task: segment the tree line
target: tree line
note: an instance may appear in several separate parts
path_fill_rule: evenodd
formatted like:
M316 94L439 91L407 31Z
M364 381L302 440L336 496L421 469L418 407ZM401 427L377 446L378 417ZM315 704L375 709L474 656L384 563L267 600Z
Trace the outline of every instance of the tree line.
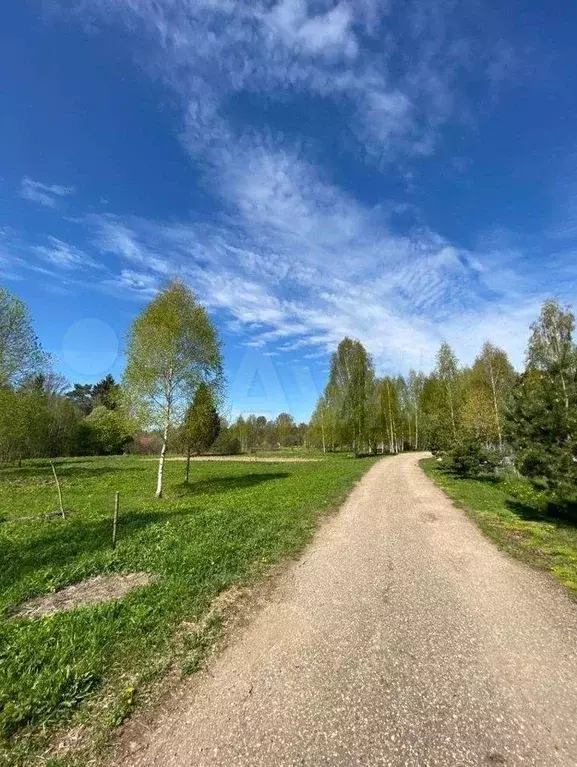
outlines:
M412 370L408 375L377 375L370 355L359 341L345 337L332 356L328 381L308 424L298 423L286 412L271 420L263 416L241 416L229 424L221 415L224 394L221 343L208 313L184 283L173 280L135 317L127 336L126 367L120 384L110 374L94 385L76 383L71 389L65 380L50 370L50 361L35 336L30 313L22 301L0 287L0 461L19 461L24 458L117 453L131 450L159 453L156 495L162 495L164 464L169 446L190 457L208 450L229 453L303 446L327 451L350 450L357 454L396 453L406 450L432 450L456 471L473 474L511 465L561 503L577 499L577 348L574 341L575 318L571 309L552 299L544 303L539 318L530 326L524 370L516 372L504 351L487 340L471 365L462 365L447 342L440 345L433 370L428 374Z
M574 341L575 318L571 308L549 299L543 304L539 318L530 326L524 369L516 373L505 351L486 340L472 365L462 365L449 345L443 342L437 352L435 367L428 375L412 370L407 376L397 375L377 376L372 359L359 341L345 337L332 356L329 379L312 415L307 439L310 444L324 451L350 450L356 453L397 453L404 450L431 450L456 471L474 474L510 465L547 492L559 503L573 502L577 497L577 348Z
M120 384L110 374L95 384L76 383L71 387L63 377L51 371L49 355L44 352L34 332L30 312L21 300L0 287L0 462L21 461L25 458L114 454L125 452L157 452L159 457L156 493L161 496L166 453L169 447L186 455L186 482L189 478L191 455L205 452L235 453L303 445L307 424L297 425L289 414L281 413L274 421L262 416L240 416L230 424L219 414L223 401L223 384L221 346L216 329L195 296L182 282L174 281L156 296L133 321L127 336L127 364Z

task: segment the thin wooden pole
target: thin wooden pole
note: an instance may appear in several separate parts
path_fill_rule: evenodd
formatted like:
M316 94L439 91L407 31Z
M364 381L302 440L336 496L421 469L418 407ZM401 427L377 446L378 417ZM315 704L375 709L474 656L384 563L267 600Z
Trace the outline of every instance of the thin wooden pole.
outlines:
M116 546L117 536L117 529L119 509L119 494L118 490L115 494L115 502L113 522L112 543L112 547L114 550Z
M61 515L64 520L66 517L65 512L63 507L63 503L61 489L60 485L55 468L54 463L50 461L51 466L54 477L56 482L59 500L60 510Z

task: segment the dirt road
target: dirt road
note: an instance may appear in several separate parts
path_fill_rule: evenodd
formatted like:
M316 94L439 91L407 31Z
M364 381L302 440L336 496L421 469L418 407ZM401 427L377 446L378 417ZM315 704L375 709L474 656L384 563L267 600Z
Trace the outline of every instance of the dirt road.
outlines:
M141 734L123 751L122 763L142 766L227 765L312 766L388 765L413 767L493 765L577 766L577 607L546 574L534 571L498 552L420 471L416 455L403 455L378 462L356 488L338 514L324 525L303 557L282 576L271 600L218 658Z

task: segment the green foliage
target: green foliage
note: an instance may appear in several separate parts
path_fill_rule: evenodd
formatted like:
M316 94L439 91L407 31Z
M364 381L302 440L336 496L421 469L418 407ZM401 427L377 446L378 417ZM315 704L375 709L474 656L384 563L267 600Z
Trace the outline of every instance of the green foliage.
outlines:
M132 439L127 433L126 422L120 410L110 410L102 405L96 407L84 421L89 430L89 443L91 447L90 453L108 455L121 453Z
M182 417L186 403L190 402L201 383L208 383L216 388L220 384L222 373L221 351L216 331L206 311L197 301L194 295L183 283L176 281L168 285L143 311L133 322L128 334L127 363L124 375L124 384L128 401L140 415L144 426L165 429L167 412L170 424Z
M9 764L34 762L31 750L18 762L17 748L43 748L44 728L83 724L89 727L123 718L128 687L137 698L153 670L182 664L189 667L198 663L198 647L182 646L185 626L203 621L212 600L229 585L254 579L268 564L297 553L314 533L319 512L338 504L372 462L338 457L306 463L196 462L194 480L187 486L182 483L181 462L167 462L164 499L151 499L147 489L154 477L155 465L148 460L124 456L94 459L58 460L57 467L69 516L65 519L0 524L2 567L0 574L0 723ZM10 612L28 598L48 593L100 573L145 571L157 575L158 581L117 601L38 619L11 619ZM49 462L38 461L0 471L0 508L6 517L40 516L55 506L53 481ZM121 498L118 547L113 551L110 544L113 497L118 489ZM28 727L25 739L6 739Z
M275 420L275 428L277 440L280 447L287 447L296 446L299 441L298 428L293 418L290 414L284 412L279 414Z
M162 433L162 445L159 462L156 493L159 498L162 494L164 462L170 431L182 418L186 407L202 383L209 385L215 393L220 389L222 382L222 355L217 333L206 311L197 301L193 293L183 282L173 281L153 300L133 322L128 334L127 363L124 374L124 403L133 419L146 429L155 428Z
M92 387L91 396L93 407L103 406L109 410L116 410L120 407L122 398L120 385L115 380L112 375L108 374L107 376L98 382Z
M209 449L216 439L220 431L220 419L214 403L214 398L210 387L206 383L201 383L196 392L193 400L186 412L183 424L180 431L179 440L188 454L192 452L200 453Z
M516 460L519 470L533 481L536 487L545 488L555 502L561 505L575 503L577 499L577 351L572 338L575 323L573 314L552 300L544 304L538 323L533 323L527 354L527 370L520 378L513 394L513 400L508 419L508 434L516 453Z
M4 387L0 392L0 461L5 462L42 455L45 450L50 435L51 417L44 397L35 390L17 391Z
M94 404L92 397L92 385L88 384L82 384L76 383L72 390L68 391L65 396L74 404L82 415L87 415L92 411Z
M451 347L444 341L440 347L436 359L436 364L435 375L440 384L443 393L444 407L444 420L447 425L445 434L450 433L451 439L456 441L459 421L458 415L459 411L459 366L458 361Z
M0 287L0 387L17 386L25 380L43 369L47 362L47 356L42 350L34 332L30 312L23 302L4 288Z
M90 414L95 407L103 406L110 410L118 409L121 405L122 401L122 394L120 386L110 374L94 385L75 383L73 389L67 392L65 396L74 403L80 412L85 416Z
M276 419L270 420L263 416L250 415L246 418L240 415L229 428L233 436L240 442L240 452L251 452L257 450L275 450L279 448L303 446L307 427L306 423L297 425L291 415L286 413L281 413Z
M494 474L495 470L499 464L500 456L496 451L488 449L478 438L472 435L463 435L453 447L442 456L442 466L457 476L468 477L475 477L485 474Z
M220 432L212 447L212 452L218 455L237 455L241 453L241 445L240 441L231 430L227 429Z
M341 443L348 443L357 454L369 449L369 408L373 397L374 381L374 369L372 359L360 342L345 337L332 356L329 380L325 393L334 409L338 425L338 438Z
M522 375L514 392L508 425L509 437L515 449L517 466L521 473L530 478L537 487L545 489L560 504L577 501L577 402L574 386L568 391L569 409L565 404L565 398L561 390L551 383L550 377L542 371L530 370Z

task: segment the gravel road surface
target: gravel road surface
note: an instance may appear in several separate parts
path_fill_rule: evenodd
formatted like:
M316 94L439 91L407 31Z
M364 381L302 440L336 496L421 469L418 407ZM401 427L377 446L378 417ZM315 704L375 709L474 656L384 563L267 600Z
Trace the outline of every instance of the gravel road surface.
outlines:
M215 660L166 705L144 731L132 729L130 743L121 743L121 763L146 767L264 765L268 767L382 765L415 767L493 765L577 766L577 606L549 576L524 566L498 551L420 470L416 454L381 459L362 479L337 515L326 521L301 559L282 575L269 600Z

